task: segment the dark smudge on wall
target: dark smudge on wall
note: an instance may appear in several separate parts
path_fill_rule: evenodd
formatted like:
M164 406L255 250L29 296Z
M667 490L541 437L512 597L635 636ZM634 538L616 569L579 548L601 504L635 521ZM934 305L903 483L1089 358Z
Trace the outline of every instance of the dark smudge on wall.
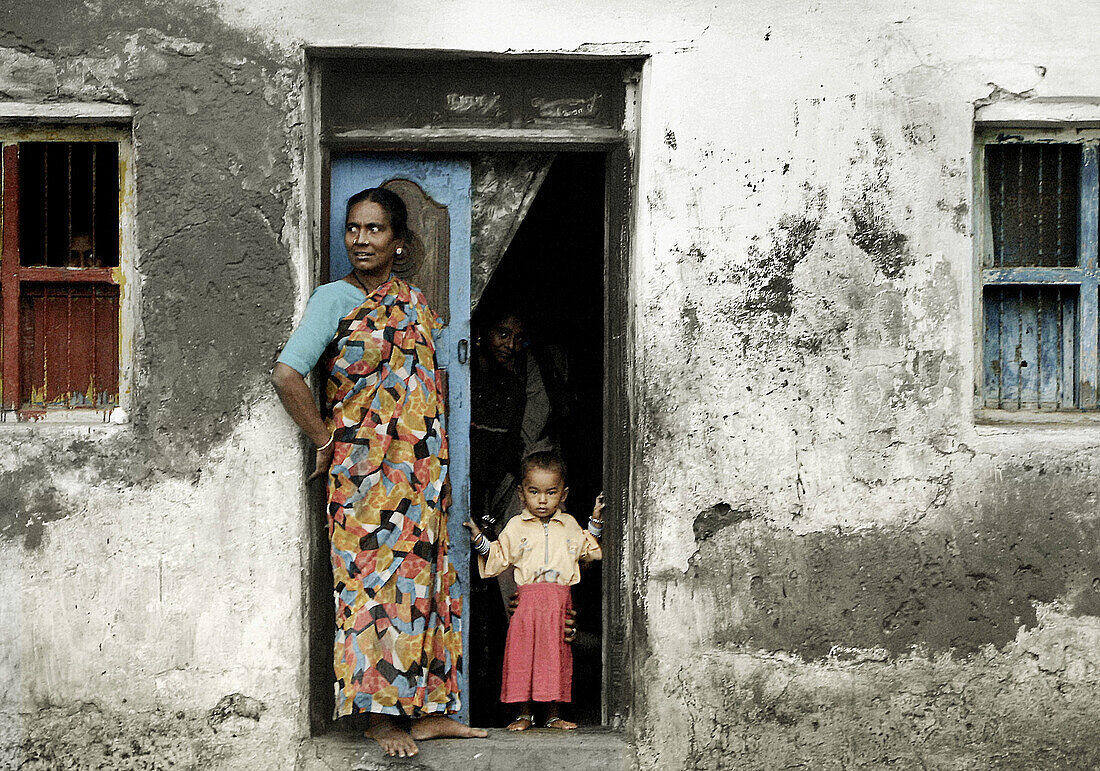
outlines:
M801 533L744 519L703 542L686 577L721 595L729 591L733 597L719 599L720 607L736 597L745 614L738 623L728 616L717 620L716 636L718 643L795 653L808 659L826 656L834 646L880 647L897 655L917 646L931 652L973 653L986 644L1000 646L1014 639L1019 628L1036 626L1036 602L1068 601L1073 614L1097 614L1100 604L1092 583L1100 574L1100 525L1041 510L994 515L989 512L947 530L873 528L856 530Z

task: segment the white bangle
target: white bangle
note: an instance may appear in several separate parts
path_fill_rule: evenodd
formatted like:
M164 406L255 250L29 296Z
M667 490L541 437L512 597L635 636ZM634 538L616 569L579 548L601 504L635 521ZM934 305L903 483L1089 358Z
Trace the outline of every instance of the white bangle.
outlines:
M334 443L335 437L335 432L333 432L328 441L323 445L317 447L316 451L324 450Z

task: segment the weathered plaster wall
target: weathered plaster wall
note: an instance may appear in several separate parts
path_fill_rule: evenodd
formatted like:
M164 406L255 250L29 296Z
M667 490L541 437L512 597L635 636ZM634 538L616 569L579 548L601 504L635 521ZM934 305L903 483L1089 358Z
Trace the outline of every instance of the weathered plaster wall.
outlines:
M641 712L635 715L643 767L665 767L738 768L947 768L1094 767L1100 760L1100 647L1096 426L977 428L972 420L975 265L970 229L973 106L987 98L1096 94L1100 84L1085 74L1096 62L1083 37L1051 34L1025 5L953 4L929 15L913 4L848 3L831 9L814 3L745 13L738 24L716 22L689 52L653 60L643 99L661 110L644 112L638 325L644 455L639 472L641 618L648 636L637 662ZM1057 4L1048 11L1061 29L1094 23L1079 4ZM649 319L687 318L681 338Z
M222 1L212 10L156 3L79 7L87 25L64 23L69 4L3 13L4 94L15 99L108 98L136 103L143 323L136 412L132 426L84 437L29 428L0 458L15 503L3 508L4 585L22 587L0 601L14 639L37 647L0 658L5 672L19 671L6 703L23 702L23 735L44 749L72 710L113 749L145 728L180 740L173 751L230 765L244 756L201 713L235 691L264 702L259 718L234 717L241 733L269 727L286 742L306 691L297 672L267 673L303 655L296 635L300 524L284 502L299 499L297 458L269 448L293 446L292 434L260 384L271 350L286 332L302 266L295 247L301 44L645 53L634 274L639 444L633 500L630 579L635 590L635 698L630 729L643 768L950 768L1093 767L1100 764L1100 570L1094 426L978 428L972 420L974 311L971 166L973 106L987 99L1100 96L1093 36L1100 14L1084 3L748 2L490 4L417 1L382 8L341 1L324 10L302 0ZM270 485L241 482L256 467L276 470ZM289 588L290 599L258 605L271 585ZM179 602L161 600L161 560ZM277 555L248 559L258 535ZM59 470L41 481L40 462Z
M289 331L298 292L296 275L301 62L228 25L206 8L172 2L14 2L0 7L0 100L26 102L116 102L134 105L137 273L127 277L126 292L138 292L132 408L127 426L0 425L0 715L0 767L51 768L284 767L304 730L301 464L295 437L265 384L274 352Z

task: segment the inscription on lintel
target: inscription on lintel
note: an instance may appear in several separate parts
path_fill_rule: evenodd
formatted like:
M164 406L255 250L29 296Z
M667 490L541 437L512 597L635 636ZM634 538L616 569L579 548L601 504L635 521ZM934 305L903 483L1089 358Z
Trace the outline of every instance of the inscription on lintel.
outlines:
M446 94L445 101L447 115L464 117L499 118L503 116L505 112L501 94L497 93L474 94L453 92Z
M596 116L601 94L594 94L590 97L578 98L559 98L555 99L543 98L535 98L530 100L539 118L577 119L592 118Z

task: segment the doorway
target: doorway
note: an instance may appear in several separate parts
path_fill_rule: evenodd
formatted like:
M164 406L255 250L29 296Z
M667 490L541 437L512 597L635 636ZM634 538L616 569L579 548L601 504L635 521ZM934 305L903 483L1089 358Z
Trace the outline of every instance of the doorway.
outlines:
M603 480L603 387L605 180L604 155L597 153L559 153L554 157L537 195L482 295L473 318L475 342L502 318L513 317L522 324L525 347L518 356L524 370L536 367L548 410L545 420L535 416L538 427L524 432L526 449L553 449L561 455L567 467L569 496L565 507L584 527ZM471 566L470 650L471 720L473 725L502 726L513 720L518 706L499 704L501 666L507 623L503 597L496 580L479 579L476 564ZM587 726L601 723L602 618L601 561L584 567L581 582L572 589L577 631L573 644L574 670L585 674L574 678L572 704L564 709L566 718ZM495 479L487 491L474 478L472 515L510 508L515 513L512 469L502 487ZM473 464L492 451L493 433L475 430L471 435ZM478 355L475 351L473 382L475 420L479 396L488 384L479 383Z
M340 277L327 274L332 163L342 153L402 153L457 158L523 153L552 154L555 158L539 192L483 294L474 291L482 309L504 295L523 298L537 345L563 360L570 420L565 421L563 452L570 467L570 510L584 526L596 492L606 490L610 516L603 534L603 562L584 574L574 596L579 612L572 718L583 724L622 725L630 706L631 595L629 591L630 471L634 447L630 414L633 355L629 333L632 314L629 264L639 83L644 57L504 55L464 52L313 48L306 51L311 95L307 106L313 138L306 165L314 272L302 278L313 285ZM323 499L313 498L307 579L309 713L313 733L355 728L354 721L332 723L332 588ZM377 86L370 102L345 98L365 81ZM562 221L561 212L577 208L583 200L583 223Z

